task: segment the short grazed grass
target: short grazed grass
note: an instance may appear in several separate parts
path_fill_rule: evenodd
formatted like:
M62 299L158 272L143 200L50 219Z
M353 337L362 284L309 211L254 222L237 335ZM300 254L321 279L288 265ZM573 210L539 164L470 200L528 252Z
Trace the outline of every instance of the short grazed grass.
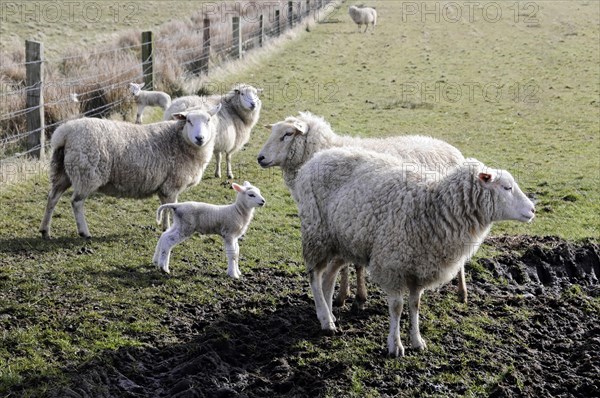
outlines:
M420 16L402 17L402 1L374 1L381 17L375 34L357 34L346 16L346 3L327 23L321 24L247 71L213 82L225 90L240 80L265 88L261 124L271 123L304 109L325 116L338 132L373 137L395 134L425 134L441 138L491 166L509 169L518 179L523 190L536 196L538 215L532 224L501 223L493 227L492 234L558 235L568 240L599 239L599 113L597 28L599 11L593 2L539 2L538 25L516 20L506 5L502 7L505 17L492 24L476 14L474 22L421 21ZM44 209L48 181L43 173L20 183L0 186L0 395L42 396L81 364L123 347L162 347L186 343L191 332L181 325L198 323L204 308L217 308L224 297L235 297L241 282L226 277L226 260L219 237L194 237L174 249L171 261L172 276L161 275L150 263L160 231L154 220L158 199L132 200L95 195L86 202L87 218L94 238L88 243L77 237L67 194L58 206L53 221L53 241L42 241L37 231ZM370 299L368 317L348 323L342 310L339 319L345 334L317 344L311 336L294 344L296 365L322 364L325 376L338 365L346 369L347 388L332 382L326 396L379 396L377 383L392 383L405 394L433 396L451 391L465 395L488 395L501 378L521 385L512 363L496 364L489 360L495 356L483 342L496 341L503 351L520 340L518 325L531 315L517 305L508 305L501 311L489 311L501 298L476 295L468 306L458 304L448 291L425 293L420 327L430 349L423 353L410 352L400 360L384 357L388 311L380 295ZM277 305L286 295L307 293L300 242L300 231L295 204L284 186L278 170L261 170L254 159L269 133L258 125L247 148L234 157L236 180L248 180L260 187L269 204L259 209L241 245L241 269L245 275L275 269L291 278L289 286L272 286L269 295L256 294L250 313ZM235 193L222 181L211 177L214 167L211 163L203 183L181 195L180 199L222 203L232 202ZM429 391L416 390L404 373L436 369ZM563 294L565 300L581 300L590 315L599 308L598 300L585 298L575 286ZM360 334L376 330L380 340L364 339ZM451 350L446 343L460 341L464 350ZM384 375L370 371L374 363L387 370ZM493 255L493 247L483 247L478 256ZM404 344L409 343L407 323L402 333Z

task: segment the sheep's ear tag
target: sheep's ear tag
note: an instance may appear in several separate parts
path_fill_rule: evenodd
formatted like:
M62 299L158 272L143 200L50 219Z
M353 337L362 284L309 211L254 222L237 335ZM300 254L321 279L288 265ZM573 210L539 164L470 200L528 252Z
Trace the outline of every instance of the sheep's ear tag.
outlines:
M299 121L294 121L293 124L294 128L300 133L302 134L306 134L308 131L308 126L306 123Z
M492 174L481 172L483 173L479 173L478 178L485 183L488 183L492 181Z
M246 190L243 187L235 183L232 183L232 187L235 191L239 192L243 192Z

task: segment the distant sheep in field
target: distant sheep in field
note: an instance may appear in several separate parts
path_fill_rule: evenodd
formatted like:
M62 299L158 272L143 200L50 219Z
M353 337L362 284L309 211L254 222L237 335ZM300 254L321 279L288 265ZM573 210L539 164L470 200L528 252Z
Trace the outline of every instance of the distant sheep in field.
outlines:
M51 142L53 151L50 169L51 188L44 217L40 229L43 238L49 238L51 217L55 207L62 194L72 185L74 192L71 201L79 235L90 239L90 234L84 214L84 201L92 193L98 191L111 196L135 198L144 198L157 194L162 204L176 202L179 194L184 190L199 183L213 153L215 114L221 109L219 105L209 111L184 112L174 115L177 120L144 125L90 118L84 118L66 122L54 132ZM168 219L165 214L163 229L168 228Z
M220 206L196 202L173 203L161 205L157 211L157 222L160 221L163 211L170 208L174 215L173 225L163 233L158 242L153 259L154 263L165 272L169 273L169 262L171 249L188 238L196 232L203 234L218 234L224 239L225 249L228 259L228 266L227 275L237 279L242 275L239 269L239 247L238 240L246 231L253 217L254 209L265 205L265 200L261 195L260 190L246 181L243 186L233 183L232 188L238 192L235 203L228 205Z
M308 112L302 112L296 117L291 116L282 121L266 127L272 131L270 136L259 153L257 160L261 167L265 168L278 166L282 168L284 180L293 197L296 198L296 176L301 167L317 153L323 150L338 147L356 146L400 157L406 161L405 167L417 171L435 171L444 172L449 168L462 164L465 159L458 149L443 141L426 136L401 136L367 139L363 138L337 135L323 118ZM357 274L357 295L353 305L356 310L362 308L367 297L364 269L359 264L356 268ZM339 293L336 301L336 305L343 305L349 291L348 268L343 267ZM467 293L464 269L459 275L459 297L466 303ZM333 264L333 274L328 274L326 280L334 284L339 266Z
M138 84L133 82L129 83L131 92L135 99L137 106L136 124L142 124L142 114L145 106L160 107L165 111L171 104L171 97L166 93L159 91L148 91L142 90L144 84Z
M425 289L431 289L449 282L460 270L466 260L475 253L495 221L510 220L530 222L535 216L534 204L522 192L508 171L488 168L472 158L446 175L407 171L402 159L357 148L340 148L320 152L302 167L297 178L297 197L301 222L303 253L315 302L317 316L324 331L332 334L336 332L335 320L327 297L331 295L331 286L322 283L323 274L331 260L337 257L366 266L372 279L387 293L390 317L390 330L387 342L389 355L404 355L404 348L401 342L399 321L403 305L403 294L408 292L411 327L411 347L425 350L426 345L420 334L418 315L421 295Z
M224 152L226 160L226 172L229 179L233 178L231 159L233 154L239 151L249 140L252 129L259 120L262 103L259 97L262 90L246 84L240 84L224 95L215 95L206 97L196 96L188 96L175 99L165 114L164 119L169 120L171 113L180 112L187 109L203 109L221 103L223 108L218 115L215 146L214 151L216 167L215 174L217 178L221 178L221 159Z
M372 30L374 31L377 20L377 11L373 8L367 7L363 7L349 6L349 14L352 19L358 26L359 33L361 28L361 25L365 24L365 33L367 30L370 23L372 26Z

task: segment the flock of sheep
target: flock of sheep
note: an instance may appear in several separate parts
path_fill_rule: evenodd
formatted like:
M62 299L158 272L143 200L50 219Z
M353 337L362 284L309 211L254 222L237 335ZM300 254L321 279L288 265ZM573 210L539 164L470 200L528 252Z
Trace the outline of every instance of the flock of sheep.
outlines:
M426 345L420 334L418 313L422 291L447 283L458 274L460 300L468 300L463 264L476 251L495 221L510 220L529 222L534 218L535 209L508 171L492 169L474 159L466 159L458 149L443 141L426 136L402 136L379 139L364 139L338 135L323 118L306 111L267 126L271 133L256 159L262 168L280 167L287 187L298 206L302 236L302 248L318 318L324 333L336 333L333 292L338 273L342 273L337 304L343 304L349 291L348 264L354 264L358 281L355 305L362 307L367 299L366 272L388 295L390 327L387 343L389 355L404 355L399 326L404 294L408 293L411 347L424 350ZM224 95L180 97L172 101L166 93L142 91L140 85L132 84L131 89L138 103L137 124L88 118L72 120L59 127L52 136L51 185L46 209L40 229L43 238L49 238L52 213L59 199L70 186L73 190L71 202L79 235L87 239L91 237L84 213L84 200L96 191L112 196L142 198L157 195L161 203L156 215L164 230L156 245L153 261L161 270L168 273L171 248L195 233L222 235L228 259L228 276L240 278L238 240L246 231L256 208L264 206L265 201L259 189L248 182L231 185L238 195L234 204L220 206L195 202L177 203L179 193L200 182L213 154L216 160L216 177L221 176L220 159L225 152L227 177L233 178L231 156L247 143L261 112L260 89L242 83ZM159 106L165 109L164 121L145 125L140 124L144 106ZM349 13L357 24L376 24L376 12L366 12L361 19L352 6ZM169 214L174 218L169 227Z

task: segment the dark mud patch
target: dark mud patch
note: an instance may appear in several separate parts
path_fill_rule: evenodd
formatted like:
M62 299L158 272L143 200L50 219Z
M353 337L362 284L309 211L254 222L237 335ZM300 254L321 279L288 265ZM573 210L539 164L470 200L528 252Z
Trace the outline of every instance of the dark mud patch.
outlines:
M451 285L424 295L421 330L430 347L426 352L407 351L407 356L399 359L389 359L384 355L387 330L387 309L383 295L371 284L366 310L353 315L347 306L339 311L338 320L342 333L332 337L321 336L307 282L302 275L290 275L270 268L247 274L235 293L212 306L174 308L163 324L177 332L178 342L163 342L158 335L144 347L107 352L93 361L65 370L66 380L46 395L53 397L227 397L408 396L448 396L477 395L497 397L585 397L600 396L599 256L598 244L592 242L572 243L549 237L497 237L485 242L499 251L497 257L479 259L479 267L466 267L470 278L470 303L466 306L454 302L455 287ZM402 338L408 345L408 332L404 327ZM473 319L481 319L473 329Z

